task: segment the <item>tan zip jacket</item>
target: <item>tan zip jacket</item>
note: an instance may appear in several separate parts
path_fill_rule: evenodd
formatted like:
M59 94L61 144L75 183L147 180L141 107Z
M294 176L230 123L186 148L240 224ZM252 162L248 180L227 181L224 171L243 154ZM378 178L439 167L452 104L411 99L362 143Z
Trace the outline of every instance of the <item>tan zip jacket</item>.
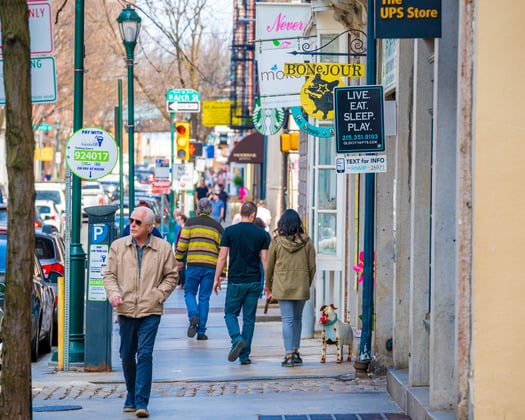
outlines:
M169 243L150 234L150 241L143 251L140 278L139 273L136 245L132 242L132 237L128 236L115 240L110 247L106 268L103 275L103 280L108 300L115 296L121 296L123 303L114 308L118 314L133 318L140 318L152 315L162 315L164 302L175 288L178 281L178 273L174 256Z
M307 300L310 296L310 289L316 270L316 256L314 247L309 237L304 234L302 238L292 242L289 238L282 236L276 236L271 243L268 252L265 274L265 286L272 291L272 297L278 300Z

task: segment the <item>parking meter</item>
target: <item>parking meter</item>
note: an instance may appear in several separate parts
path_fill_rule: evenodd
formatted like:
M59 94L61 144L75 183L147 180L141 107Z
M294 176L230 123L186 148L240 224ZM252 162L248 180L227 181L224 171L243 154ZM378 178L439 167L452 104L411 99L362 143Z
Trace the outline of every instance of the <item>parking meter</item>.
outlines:
M84 211L88 214L88 258L86 304L85 366L86 371L112 371L111 362L112 320L113 310L107 298L103 284L103 274L109 253L109 247L116 237L115 212L120 207L111 205L86 207Z

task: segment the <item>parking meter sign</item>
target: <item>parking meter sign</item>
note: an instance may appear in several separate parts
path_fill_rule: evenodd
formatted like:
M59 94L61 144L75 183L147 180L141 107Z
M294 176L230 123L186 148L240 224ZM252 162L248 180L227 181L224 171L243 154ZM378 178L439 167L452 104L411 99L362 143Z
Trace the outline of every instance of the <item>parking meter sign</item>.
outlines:
M108 133L101 129L93 127L86 127L75 132L69 139L66 146L66 161L72 172L80 178L90 180L95 180L103 177L112 171L117 161L118 155L118 147L113 137Z

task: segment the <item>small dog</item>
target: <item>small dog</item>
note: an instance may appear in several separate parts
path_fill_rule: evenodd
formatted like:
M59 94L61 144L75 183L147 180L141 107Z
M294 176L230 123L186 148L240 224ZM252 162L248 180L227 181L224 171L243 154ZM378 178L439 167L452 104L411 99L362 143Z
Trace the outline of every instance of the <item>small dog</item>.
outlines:
M343 346L348 344L348 357L346 361L351 362L351 357L353 338L353 331L350 325L338 319L337 313L334 311L338 308L334 304L324 305L320 308L321 314L320 323L322 327L322 348L321 363L326 363L326 344L335 344L337 347L337 363L341 363L343 356Z

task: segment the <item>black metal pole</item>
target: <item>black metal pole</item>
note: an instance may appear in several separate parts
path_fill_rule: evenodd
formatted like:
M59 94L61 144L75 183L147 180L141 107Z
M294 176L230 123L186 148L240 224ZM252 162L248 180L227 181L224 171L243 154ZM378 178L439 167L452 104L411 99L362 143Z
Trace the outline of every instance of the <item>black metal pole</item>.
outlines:
M365 201L364 244L362 307L362 327L359 354L359 362L370 362L371 358L371 342L373 315L373 273L374 269L375 201L375 173L367 173L365 176ZM367 21L367 85L375 85L376 81L376 42L374 36L373 26L374 20L374 0L368 0Z

